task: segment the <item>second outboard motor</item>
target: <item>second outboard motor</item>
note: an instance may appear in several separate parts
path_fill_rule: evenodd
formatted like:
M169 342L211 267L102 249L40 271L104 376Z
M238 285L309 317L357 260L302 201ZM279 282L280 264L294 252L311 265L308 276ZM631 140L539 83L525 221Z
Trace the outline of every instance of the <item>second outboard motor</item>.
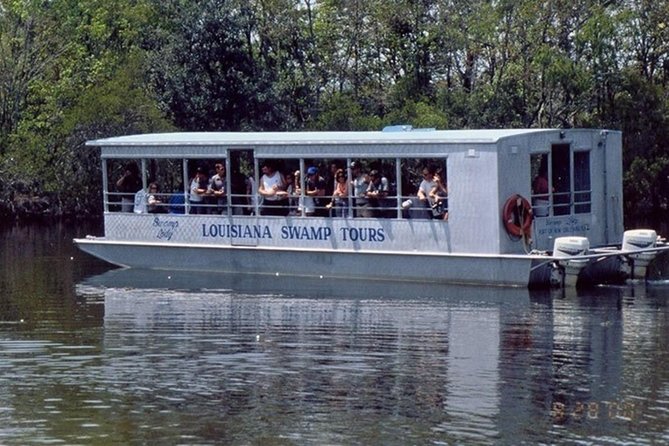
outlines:
M631 251L647 249L656 247L657 241L657 234L655 230L641 229L636 230L629 230L624 232L622 246L622 251ZM653 251L649 252L644 252L625 254L632 264L632 278L637 279L645 279L648 264L656 257L656 252Z

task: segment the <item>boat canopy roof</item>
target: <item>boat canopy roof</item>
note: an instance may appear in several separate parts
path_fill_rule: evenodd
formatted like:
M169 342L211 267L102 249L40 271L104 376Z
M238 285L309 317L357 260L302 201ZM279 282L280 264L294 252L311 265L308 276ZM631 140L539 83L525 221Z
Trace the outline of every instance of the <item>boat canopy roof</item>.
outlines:
M102 147L104 157L133 157L224 156L226 149L254 149L256 158L280 158L288 155L298 157L324 156L341 157L355 157L366 156L368 150L378 156L397 156L430 157L444 154L444 145L478 145L495 144L502 139L516 136L561 131L557 129L489 129L451 130L411 129L407 131L368 131L302 132L182 132L129 135L88 141L87 146Z

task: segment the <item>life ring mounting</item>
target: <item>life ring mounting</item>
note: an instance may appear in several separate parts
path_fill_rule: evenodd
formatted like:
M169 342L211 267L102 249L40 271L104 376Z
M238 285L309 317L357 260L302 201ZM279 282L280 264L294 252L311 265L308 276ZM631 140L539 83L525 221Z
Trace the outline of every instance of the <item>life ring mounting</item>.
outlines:
M532 225L534 217L531 204L526 198L518 194L514 194L508 198L504 204L502 212L502 219L506 230L509 235L516 237L523 237L530 238Z

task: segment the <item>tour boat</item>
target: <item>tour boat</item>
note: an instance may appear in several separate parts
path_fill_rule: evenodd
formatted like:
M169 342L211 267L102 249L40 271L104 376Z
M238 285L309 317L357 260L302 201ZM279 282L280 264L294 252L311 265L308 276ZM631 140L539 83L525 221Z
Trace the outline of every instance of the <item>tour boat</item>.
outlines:
M74 241L82 250L115 265L132 268L235 273L276 276L407 281L534 287L586 285L645 277L647 269L659 253L669 250L669 246L652 228L624 230L622 210L622 132L596 129L522 129L440 130L393 126L377 132L183 132L121 136L86 142L88 146L101 148L104 213L104 236L88 236Z

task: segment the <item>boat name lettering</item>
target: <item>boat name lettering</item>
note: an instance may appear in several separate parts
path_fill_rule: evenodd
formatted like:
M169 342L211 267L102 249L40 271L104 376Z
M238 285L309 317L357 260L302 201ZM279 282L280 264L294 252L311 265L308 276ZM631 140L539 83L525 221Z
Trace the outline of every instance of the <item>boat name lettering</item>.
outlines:
M160 219L159 217L155 217L153 221L153 226L163 228L175 229L179 226L179 222L175 220L170 220Z
M153 226L159 228L158 232L155 236L160 240L165 239L169 241L173 237L175 229L179 226L179 222L175 220L167 220L155 217L153 221Z
M341 231L343 241L381 242L385 242L385 233L383 228L364 227L360 228L352 228L345 227L340 229Z
M241 238L270 239L272 238L272 234L268 226L264 225L252 225L230 224L202 224L202 237L225 238Z
M281 231L281 239L300 240L328 240L332 234L332 229L328 227L317 227L295 226L282 226Z

